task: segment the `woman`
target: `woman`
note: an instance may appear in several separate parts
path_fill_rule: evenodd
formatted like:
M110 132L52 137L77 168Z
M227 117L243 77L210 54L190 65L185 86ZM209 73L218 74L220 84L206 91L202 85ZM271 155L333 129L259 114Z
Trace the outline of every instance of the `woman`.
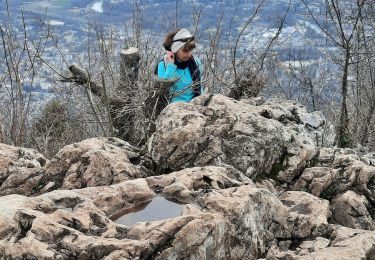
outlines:
M158 77L166 79L179 79L169 90L169 96L170 102L190 102L193 98L202 94L201 78L202 72L202 65L200 60L192 55L192 51L196 46L194 36L186 29L180 29L170 33L166 37L163 45L167 52L163 60L159 62L156 70Z

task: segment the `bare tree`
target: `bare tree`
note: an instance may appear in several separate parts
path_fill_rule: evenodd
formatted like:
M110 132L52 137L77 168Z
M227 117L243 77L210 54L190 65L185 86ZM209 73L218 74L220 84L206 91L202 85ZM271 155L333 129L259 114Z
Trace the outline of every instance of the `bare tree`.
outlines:
M349 126L350 120L348 110L349 75L350 67L353 63L353 57L357 50L355 43L355 35L360 19L362 10L367 1L347 0L326 0L325 5L327 16L327 20L321 21L313 12L310 5L304 0L300 0L306 7L309 14L315 23L330 41L339 49L341 54L340 57L334 57L335 62L340 65L342 71L341 84L341 101L340 120L337 129L337 143L340 147L344 147L348 146L351 138Z
M374 27L374 10L375 6L373 2L370 1L365 3L360 14L359 21L355 35L355 43L357 51L353 59L354 65L352 71L354 79L351 96L353 96L353 131L355 135L353 136L352 140L363 145L367 145L370 139L371 134L374 132L372 120L375 108L374 97L375 99L375 88L374 81L375 77L374 64L374 55L372 50L375 45L375 40L372 34Z
M283 29L285 20L289 12L291 1L288 2L286 11L283 16L279 18L278 24L274 35L266 43L264 48L259 49L256 53L244 54L241 59L237 62L237 52L240 39L245 30L251 23L254 20L265 1L261 1L255 8L253 13L246 22L237 37L233 48L232 65L234 78L232 82L228 96L237 99L244 97L256 97L265 86L267 79L266 73L264 71L266 61L272 59L272 49L275 45ZM239 74L237 67L241 68L241 72Z
M27 28L23 12L21 12L21 34L15 27L19 24L12 23L7 1L6 1L7 11L7 16L8 22L0 26L0 54L4 63L0 65L0 69L7 73L1 79L1 83L2 87L5 92L5 98L2 100L0 121L2 126L0 131L2 141L20 146L24 144L27 140L27 129L30 111L31 92L25 91L25 87L31 89L34 85L34 80L38 72L38 63L43 55L50 34L49 27L45 30L35 31L30 32Z

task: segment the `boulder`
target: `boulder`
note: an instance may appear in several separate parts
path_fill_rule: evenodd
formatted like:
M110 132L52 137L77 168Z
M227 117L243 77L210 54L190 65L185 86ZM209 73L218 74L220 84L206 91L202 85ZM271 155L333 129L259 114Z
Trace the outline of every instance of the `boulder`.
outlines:
M296 259L313 260L334 259L352 260L361 259L373 259L375 256L374 247L375 249L375 232L358 229L352 229L340 226L333 226L333 231L331 237L331 242L329 246L311 253L301 256L293 258Z
M331 208L332 214L332 218L335 223L342 225L346 227L362 229L369 230L375 230L375 223L367 209L369 207L369 203L364 195L361 196L352 191L346 191L345 193L340 195L333 200Z
M337 180L338 176L338 169L333 169L329 167L312 167L304 170L302 174L299 178L294 184L292 188L294 190L306 191L320 198L321 192L329 186L335 181Z
M230 240L230 259L255 259L266 254L271 244L274 239L291 237L287 224L288 214L286 207L272 194L266 190L248 187L246 185L235 188L231 188L223 190L219 190L208 194L202 197L202 203L204 206L204 210L217 212L228 218L230 223L234 226L234 231Z
M305 255L318 250L325 248L329 246L331 242L329 239L321 237L317 237L313 240L307 240L303 241L297 249L297 255Z
M303 190L331 201L333 199L349 190L353 190L360 195L364 195L371 205L375 205L375 167L364 160L351 149L325 148L321 148L318 155L315 159L315 167L306 168L298 179L292 186L292 190Z
M305 108L293 102L277 100L268 101L260 105L255 105L250 102L238 101L219 95L214 95L209 98L205 97L195 99L193 103L174 103L165 108L159 117L156 132L152 142L151 155L159 167L159 171L178 170L194 166L204 166L208 165L223 166L231 166L255 181L257 176L264 178L270 177L285 182L290 182L304 169L305 165L317 155L316 137L322 135L324 126L328 123L318 114L310 115ZM307 123L314 118L312 125Z
M369 153L365 154L361 156L361 160L365 163L370 166L375 166L375 153Z
M32 149L16 147L0 143L0 179L2 182L9 166L28 168L39 168L45 165L47 161L43 155L36 151Z
M289 223L290 229L292 232L292 237L300 239L309 237L310 238L329 235L331 230L328 221L328 219L331 215L329 204L329 201L321 199L310 194L305 192L295 191L289 191L282 194L279 198L284 205L288 207L289 213L288 221Z
M207 166L205 167L199 167L189 168L179 171L173 172L167 175L158 176L154 176L146 178L149 185L155 192L160 192L167 197L177 198L181 201L188 201L194 200L198 193L203 191L208 192L215 189L225 189L233 187L237 187L245 184L251 187L255 187L254 183L248 178L242 175L237 175L239 172L223 167Z
M354 190L360 195L364 195L369 202L373 205L375 205L375 167L367 165L359 159L357 155L353 154L347 155L341 155L336 157L334 163L333 167L337 170L337 176L321 193L321 197L326 199L331 200L335 197L349 190Z
M140 150L117 138L92 138L74 144L68 145L63 148L49 161L44 165L37 164L38 167L30 168L20 167L14 165L27 165L31 162L19 159L17 163L9 163L12 159L1 159L3 167L1 171L5 173L0 190L0 194L4 195L9 194L20 194L28 196L38 194L57 189L76 189L86 187L116 184L125 180L129 180L153 175L155 166L150 158L142 154ZM5 150L4 154L7 154L8 158L16 158L13 154L19 150L14 147L7 150L15 152L12 153ZM46 163L38 153L35 157L42 162ZM29 156L25 158L31 158L30 153L25 153Z
M32 194L32 190L36 187L38 183L44 174L44 170L42 168L46 163L47 161L43 155L32 149L22 148L12 146L0 143L0 195L5 195L13 193L19 193L27 195Z

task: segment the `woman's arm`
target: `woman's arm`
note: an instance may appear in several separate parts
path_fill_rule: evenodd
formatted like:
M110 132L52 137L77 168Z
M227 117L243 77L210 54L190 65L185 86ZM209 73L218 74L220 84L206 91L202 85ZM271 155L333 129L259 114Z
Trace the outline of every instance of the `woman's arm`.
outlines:
M159 63L158 68L158 77L166 79L172 79L176 78L175 72L176 72L177 67L174 63L174 61L175 61L173 52L168 52L164 57L164 59Z
M164 61L161 61L158 66L158 77L166 79L173 79L178 77L175 74L177 67L175 64L168 63L166 67Z

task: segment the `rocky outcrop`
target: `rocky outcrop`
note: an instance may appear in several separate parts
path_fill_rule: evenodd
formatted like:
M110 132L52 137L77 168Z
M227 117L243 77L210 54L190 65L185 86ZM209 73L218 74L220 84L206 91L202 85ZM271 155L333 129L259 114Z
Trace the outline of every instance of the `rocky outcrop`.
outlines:
M120 182L126 180L145 177L152 172L148 169L153 169L153 162L141 154L140 150L117 138L95 138L82 141L82 142L66 146L61 150L57 154L45 168L48 177L42 181L46 184L50 179L59 180L54 184L63 189L71 189L92 186L108 185Z
M82 189L53 191L36 197L26 197L19 195L8 195L0 198L1 211L0 216L0 254L6 258L21 258L25 256L48 259L62 259L74 257L85 259L101 258L114 259L122 258L163 259L177 255L182 258L209 259L254 259L266 253L271 241L278 238L291 236L286 227L287 210L277 198L268 191L256 188L253 183L243 183L228 176L223 168L210 167L190 169L176 174L126 181L106 187L90 187ZM185 192L191 195L184 197L186 203L190 199L186 207L195 208L195 210L184 210L185 214L169 219L150 222L141 222L133 226L124 226L111 221L110 216L123 208L131 208L138 204L151 199L156 195L154 191L159 191L162 196L170 195L171 185L185 185ZM197 176L190 184L186 182L193 173ZM219 185L228 185L221 189Z
M6 178L7 168L13 166L13 167L36 168L40 168L46 164L46 160L44 156L38 152L32 149L22 148L12 146L0 143L0 172L2 182Z
M66 146L57 153L50 161L46 162L42 156L38 154L31 158L32 152L26 153L28 159L21 158L16 161L16 156L10 156L8 160L10 163L3 165L7 166L7 170L1 170L7 173L6 178L2 183L0 190L0 194L20 194L28 196L38 194L57 189L74 189L93 186L110 185L126 180L135 179L152 175L154 166L153 162L146 155L142 155L139 149L134 148L126 142L116 138L94 138ZM32 162L35 167L28 168Z
M318 112L308 113L304 107L289 101L273 100L264 102L260 99L236 101L220 95L198 97L191 104L181 103L171 104L162 113L148 153L115 138L94 138L64 147L48 162L36 151L8 146L0 151L1 196L0 205L0 257L6 259L258 259L370 259L374 256L375 240L374 227L375 175L373 155L361 156L351 149L321 148L323 136L331 138L330 132L323 132L331 127ZM179 209L173 216L145 220L138 215L146 214L157 215L172 210L159 203L171 203ZM120 222L122 216L130 218L133 222ZM153 206L156 212L148 213Z
M294 184L292 190L305 190L314 195L320 197L321 193L327 188L336 180L338 179L339 170L328 167L312 167L304 170L302 174L298 180Z
M366 163L366 160L362 160L353 150L347 149L324 148L320 150L315 162L316 167L309 168L305 169L297 181L293 185L293 190L305 190L317 196L327 199L331 201L342 194L350 190L354 191L359 195L363 195L369 203L369 207L374 207L375 203L375 167Z
M215 95L209 99L198 99L191 104L185 103L178 103L167 107L162 113L159 119L151 153L152 157L163 170L178 170L186 167L212 165L233 167L254 180L259 175L276 175L272 177L285 182L291 182L304 168L307 163L316 156L318 151L316 143L321 137L326 123L322 116L317 113L308 113L305 108L293 102L285 101L268 101L258 106L247 102L232 100L220 95Z
M306 241L300 244L295 251L289 250L283 250L275 245L272 246L267 255L266 259L299 259L297 260L338 259L350 260L359 259L373 259L375 255L374 251L375 237L375 232L357 229L346 228L346 227L332 225L333 231L329 239L321 238L317 238L312 241Z

